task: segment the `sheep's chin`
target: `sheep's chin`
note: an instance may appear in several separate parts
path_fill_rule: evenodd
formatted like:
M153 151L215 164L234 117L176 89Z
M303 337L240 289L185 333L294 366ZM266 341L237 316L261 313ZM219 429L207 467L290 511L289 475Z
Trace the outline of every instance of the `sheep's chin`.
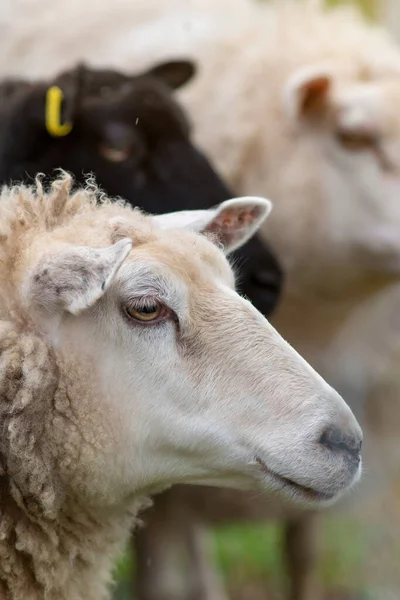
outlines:
M336 493L327 494L309 487L304 486L292 480L280 475L276 472L268 467L264 461L258 457L256 457L256 461L261 468L261 469L268 477L269 483L272 479L275 488L282 494L291 499L303 504L314 505L327 505L332 503L340 496Z

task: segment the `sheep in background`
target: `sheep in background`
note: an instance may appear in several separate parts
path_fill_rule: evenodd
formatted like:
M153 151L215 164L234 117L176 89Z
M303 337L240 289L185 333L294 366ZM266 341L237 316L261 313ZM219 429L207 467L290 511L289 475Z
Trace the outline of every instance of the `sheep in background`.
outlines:
M269 201L249 197L230 200L213 209L146 216L126 205L99 198L94 186L71 193L71 179L56 180L46 194L39 181L34 189L22 186L3 189L0 199L0 415L0 593L2 600L103 600L109 596L110 572L146 495L177 482L213 484L258 490L274 490L290 501L321 506L334 501L360 477L362 433L353 414L341 397L287 344L257 310L234 291L234 276L225 256L254 233L271 209Z
M398 432L400 427L397 400L400 391L397 370L400 334L398 321L400 249L400 121L398 107L400 99L400 51L384 30L367 24L347 7L324 11L314 2L274 2L262 6L246 0L126 1L86 3L82 7L76 0L55 6L47 0L35 0L20 10L14 5L13 20L2 41L1 68L3 72L39 73L58 69L72 59L84 58L94 64L143 68L155 61L181 55L199 61L199 77L178 95L195 123L195 139L235 189L243 193L264 193L275 199L275 210L263 229L284 267L287 278L285 294L273 321L285 337L333 384L343 392L356 411L369 421L370 473L381 460L387 467L398 460ZM310 569L314 553L306 541L312 530L301 520L290 521L287 534L292 580L291 598L307 600L315 593L313 576ZM221 493L221 512L234 516L235 498L230 511L226 494ZM178 510L174 521L182 527L177 536L186 540ZM65 37L58 35L57 22L66 24ZM69 39L73 40L71 54L65 50ZM247 502L249 516L255 503ZM270 513L270 506L265 504L265 517ZM43 7L37 19L33 13ZM237 515L247 512L244 505Z

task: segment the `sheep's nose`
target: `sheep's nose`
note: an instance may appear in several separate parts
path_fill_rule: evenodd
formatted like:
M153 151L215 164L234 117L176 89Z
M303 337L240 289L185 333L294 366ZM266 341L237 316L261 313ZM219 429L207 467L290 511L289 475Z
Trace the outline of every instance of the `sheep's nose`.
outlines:
M330 427L324 431L319 441L324 446L335 452L343 452L350 455L351 459L359 462L362 444L362 435L360 434L355 435L347 434L338 427Z

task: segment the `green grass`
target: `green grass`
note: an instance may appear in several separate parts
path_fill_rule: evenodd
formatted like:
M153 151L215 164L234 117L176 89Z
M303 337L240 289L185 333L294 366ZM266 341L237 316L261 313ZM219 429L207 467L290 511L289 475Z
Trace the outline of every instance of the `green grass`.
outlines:
M215 556L218 564L230 588L234 588L248 581L265 581L272 590L282 590L285 584L285 575L282 558L282 531L278 524L270 524L262 526L232 526L215 533ZM320 576L321 583L330 590L343 587L352 588L355 582L355 573L362 573L364 554L365 540L361 530L350 521L336 518L324 522L322 537Z

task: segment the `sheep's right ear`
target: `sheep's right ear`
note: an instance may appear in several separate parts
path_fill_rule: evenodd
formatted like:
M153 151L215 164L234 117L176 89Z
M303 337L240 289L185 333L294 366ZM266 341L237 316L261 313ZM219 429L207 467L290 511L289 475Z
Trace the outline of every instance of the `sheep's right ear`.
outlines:
M40 260L29 276L25 290L25 295L27 302L49 313L54 313L65 311L75 315L93 305L106 291L122 263L131 250L132 244L130 239L125 238L106 248L96 248L72 246L49 254Z
M205 234L212 234L214 240L222 246L224 252L228 254L241 246L255 234L272 209L272 203L265 198L249 196L230 199L213 208L206 210L197 210L181 211L153 216L152 218L157 225L163 229L188 229L195 232Z
M289 79L286 84L284 91L284 102L285 108L290 118L295 119L306 117L316 116L322 112L326 107L328 103L328 97L332 83L332 76L325 67L304 67L295 72Z

